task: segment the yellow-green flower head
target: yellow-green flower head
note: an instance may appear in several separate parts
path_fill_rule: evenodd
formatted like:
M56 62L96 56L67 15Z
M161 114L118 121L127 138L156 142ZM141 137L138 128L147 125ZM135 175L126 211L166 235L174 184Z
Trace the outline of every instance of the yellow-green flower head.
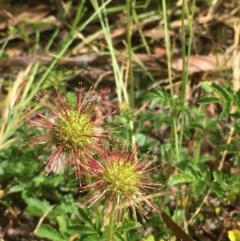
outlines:
M105 162L105 167L102 173L102 177L104 181L108 184L108 189L116 193L121 196L134 194L138 189L139 182L141 182L141 173L137 172L135 169L134 165L132 165L132 163L127 161L127 157L117 155L120 153L115 153L115 155L108 158L106 164Z
M90 193L91 197L86 201L85 205L90 203L91 205L101 200L103 200L105 204L105 208L108 214L109 213L116 210L116 217L121 219L122 210L127 207L130 207L135 214L135 208L139 209L145 216L147 213L142 205L143 201L153 208L155 208L154 204L146 198L146 192L148 188L160 190L163 186L160 184L151 183L150 173L148 168L151 163L137 158L136 152L136 148L128 152L125 147L123 151L114 151L112 152L106 151L100 156L100 160L90 160L88 164L88 169L94 178L94 182L82 188L83 191L93 189Z
M57 168L61 160L64 160L65 166L68 167L75 167L75 170L78 177L81 177L81 168L86 164L86 160L93 155L101 153L102 148L101 144L102 140L107 138L107 133L103 128L104 120L107 116L102 115L90 91L85 98L82 98L81 91L77 91L76 105L72 104L60 93L58 89L55 88L56 96L49 94L47 99L40 95L36 98L49 113L44 114L38 111L29 121L31 125L46 130L46 133L38 137L30 143L32 145L44 143L48 149L52 152L46 162L47 167L49 172Z

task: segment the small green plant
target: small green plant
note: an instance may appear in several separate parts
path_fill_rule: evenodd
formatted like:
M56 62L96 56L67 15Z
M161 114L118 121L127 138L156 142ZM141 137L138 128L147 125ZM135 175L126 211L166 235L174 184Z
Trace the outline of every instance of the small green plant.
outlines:
M107 241L113 240L115 236L120 235L118 228L120 223L124 221L129 206L135 219L137 215L136 209L146 216L147 212L145 208L141 203L143 202L158 211L158 209L146 196L147 189L151 189L160 190L163 185L151 182L149 165L151 165L150 161L145 161L137 159L137 148L128 151L126 146L121 150L111 150L114 146L107 142L108 138L108 132L104 121L107 117L97 112L99 109L96 102L90 93L82 99L82 91L77 92L76 104L69 101L60 93L58 89L55 89L57 97L48 94L48 100L43 96L37 96L37 99L48 112L44 114L41 110L30 112L30 125L49 131L30 142L30 145L45 144L48 151L50 151L50 155L45 163L47 169L47 173L54 172L63 160L66 171L73 169L79 179L84 180L80 187L81 192L88 192L87 196L89 196L85 202L79 204L84 206L88 205L95 207L103 204L102 214L103 218L103 226L107 226Z

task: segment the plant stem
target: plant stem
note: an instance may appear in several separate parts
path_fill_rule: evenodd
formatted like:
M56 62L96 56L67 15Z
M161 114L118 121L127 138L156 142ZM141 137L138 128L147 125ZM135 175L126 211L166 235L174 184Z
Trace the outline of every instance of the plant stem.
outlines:
M113 234L114 218L114 212L115 204L113 204L112 209L109 216L108 230L107 241L113 241Z
M186 103L186 94L188 82L189 74L189 56L191 55L193 36L193 22L195 6L195 0L193 0L191 5L185 0L184 0L182 6L182 16L181 20L182 24L181 30L182 34L181 33L182 48L181 46L182 54L182 61L183 59L182 69L183 69L182 74L181 97L180 95L182 106L184 107ZM183 136L184 128L183 128L185 124L184 114L183 112L183 116L181 119L180 124L181 128L180 129L179 139L179 143L181 146ZM186 17L188 20L188 26L187 32L188 36L189 36L187 41L186 37L186 33L185 24L184 24Z
M135 84L133 71L132 64L132 44L131 40L132 36L132 28L131 30L132 24L132 11L134 2L131 0L127 0L126 4L127 20L127 27L126 25L127 31L127 46L128 58L127 62L128 68L128 76L130 89L129 94L129 107L132 109L134 109L134 97L135 95L134 90L134 86ZM131 143L132 145L135 144L134 129L134 124L132 119L129 124L130 124L131 136Z
M169 84L170 90L172 97L174 94L174 92L172 78L172 68L171 70L172 63L171 44L169 35L170 36L168 28L168 24L167 5L166 0L165 0L163 1L162 2L162 10L164 25L164 38L166 49L168 72ZM171 127L171 135L174 141L175 149L176 153L173 155L175 155L178 162L181 160L179 160L180 156L179 143L179 139L177 130L178 120L177 122L177 117L174 113L173 121ZM172 167L172 154L170 154L169 159L169 165L170 167L168 175L170 175Z
M126 8L127 12L127 41L128 59L129 77L130 91L129 96L130 94L129 103L130 107L133 108L134 108L134 80L132 64L132 41L131 43L132 32L131 28L132 24L132 4L133 4L132 0L127 0L127 4Z

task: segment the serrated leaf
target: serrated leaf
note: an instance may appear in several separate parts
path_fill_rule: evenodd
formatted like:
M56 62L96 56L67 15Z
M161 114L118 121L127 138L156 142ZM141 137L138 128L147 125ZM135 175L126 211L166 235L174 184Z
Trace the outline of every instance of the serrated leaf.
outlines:
M219 117L220 118L222 119L228 116L230 112L231 104L229 101L225 101L227 102L223 102L223 109Z
M67 224L67 219L63 216L59 216L58 215L57 220L59 227L59 231L62 233L60 234L64 234L67 233L68 229Z
M50 226L46 224L43 224L36 230L35 234L39 237L48 239L54 241L66 241L66 237L65 239L58 231L54 229Z
M178 174L170 178L169 182L167 183L170 185L175 185L185 183L192 183L194 180L192 176L182 173L183 174Z
M119 232L115 232L114 235L116 238L115 239L119 241L125 241L125 237L122 236Z
M213 90L219 94L225 101L230 102L232 99L233 101L234 94L232 90L228 87L221 85L213 83L212 86Z
M226 151L234 153L239 153L240 150L239 150L238 146L234 145L234 143L231 144L219 145L216 147L216 149L219 153L223 151Z
M128 231L136 228L140 226L138 225L134 222L130 222L130 223L123 224L121 227L121 230L126 231Z
M135 233L131 235L131 241L136 241L141 240L142 234L141 232L135 232Z
M235 94L235 104L239 106L240 104L240 89L238 89Z
M47 212L53 208L46 200L41 200L34 198L29 198L25 200L27 201L28 206L26 210L29 214L39 216Z
M219 98L215 97L202 97L204 98L200 98L197 102L199 104L204 104L217 103L221 101Z
M83 208L79 208L78 212L80 217L83 222L87 223L92 224L92 222L87 213Z
M155 91L157 92L150 93L147 97L151 99L151 108L155 107L157 104L161 104L164 108L169 102L169 97L164 88L160 88Z
M209 185L209 184L208 180L201 180L197 179L194 183L193 188L193 193L197 195L199 195L205 192Z
M204 127L201 125L197 123L192 122L192 123L189 124L189 128L195 129L204 130Z
M199 160L201 164L202 163L203 163L211 161L213 158L212 156L204 155L206 156L201 156Z

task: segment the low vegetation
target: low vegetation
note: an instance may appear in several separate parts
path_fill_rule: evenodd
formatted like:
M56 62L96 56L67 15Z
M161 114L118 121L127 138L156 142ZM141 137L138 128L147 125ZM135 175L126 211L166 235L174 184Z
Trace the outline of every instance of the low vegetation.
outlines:
M240 146L239 142L240 98L240 55L239 50L240 28L240 8L237 0L223 1L206 0L158 1L145 0L139 1L84 0L80 1L67 0L15 1L1 0L0 42L0 190L0 240L8 241L39 240L66 241L172 241L177 240L192 241L240 241L240 191Z

